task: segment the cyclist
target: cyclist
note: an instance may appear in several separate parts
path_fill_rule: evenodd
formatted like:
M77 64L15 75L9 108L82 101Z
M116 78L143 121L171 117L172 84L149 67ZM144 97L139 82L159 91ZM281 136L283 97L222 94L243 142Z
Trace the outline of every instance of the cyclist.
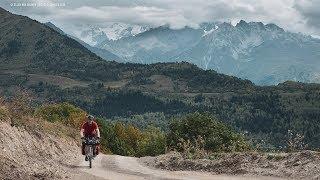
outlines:
M94 116L90 115L87 115L86 118L85 122L82 124L80 132L81 138L83 140L82 143L82 155L85 155L85 144L84 140L87 138L96 138L100 139L100 133L99 128L97 124L94 120L95 120ZM99 144L96 144L94 150L95 148L94 155L95 156L97 156L99 153L99 148L100 150ZM88 160L87 157L85 158L86 162Z

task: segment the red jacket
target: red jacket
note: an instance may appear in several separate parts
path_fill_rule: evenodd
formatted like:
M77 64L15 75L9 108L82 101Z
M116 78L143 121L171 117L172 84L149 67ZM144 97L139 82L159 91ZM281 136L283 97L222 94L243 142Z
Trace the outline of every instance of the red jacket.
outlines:
M96 122L92 122L91 124L88 122L84 122L81 127L81 129L84 129L84 133L83 131L85 137L94 137L98 134L97 133L98 126Z

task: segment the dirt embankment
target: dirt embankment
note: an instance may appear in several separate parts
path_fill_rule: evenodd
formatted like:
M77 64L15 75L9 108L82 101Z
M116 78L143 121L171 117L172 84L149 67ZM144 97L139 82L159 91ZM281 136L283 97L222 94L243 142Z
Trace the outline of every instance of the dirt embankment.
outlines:
M26 129L22 127L17 127L11 126L11 123L0 121L0 179L41 179L61 179L70 178L70 168L79 161L79 147L77 146L76 141L71 138L61 137L49 134L38 130Z
M144 162L148 165L158 168L174 171L185 170L205 171L217 174L242 175L269 176L296 179L320 179L320 153L312 151L301 151L303 152L275 154L264 154L252 152L253 153L242 153L220 154L212 158L212 160L207 159L193 160L183 158L180 153L173 152L150 159Z

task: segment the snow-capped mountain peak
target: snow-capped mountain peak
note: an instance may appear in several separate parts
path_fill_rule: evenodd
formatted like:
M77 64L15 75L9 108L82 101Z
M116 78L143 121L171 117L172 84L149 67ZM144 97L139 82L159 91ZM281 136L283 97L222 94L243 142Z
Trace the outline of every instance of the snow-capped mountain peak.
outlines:
M104 41L104 40L108 39L108 38L105 32L101 30L102 29L98 26L87 26L89 27L85 29L78 34L77 33L76 37L89 44L92 46L93 46Z
M109 40L117 40L123 38L123 37L134 36L138 34L146 31L151 28L146 26L132 25L121 23L115 23L110 26L109 26L102 28L101 28L107 35Z
M101 43L102 42L112 40L118 40L124 37L134 36L140 33L147 31L147 30L151 28L147 26L133 25L121 23L109 23L105 25L85 25L81 26L79 32L75 33L76 37L93 46L95 46Z

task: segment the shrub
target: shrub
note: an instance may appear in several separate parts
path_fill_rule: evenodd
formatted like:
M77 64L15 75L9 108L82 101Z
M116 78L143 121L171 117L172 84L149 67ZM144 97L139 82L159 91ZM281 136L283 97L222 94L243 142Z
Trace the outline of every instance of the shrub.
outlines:
M114 127L115 136L114 139L115 143L113 144L116 146L111 147L113 152L117 154L124 155L134 156L137 149L137 146L138 142L141 138L141 134L140 130L139 130L134 127L130 125L126 126L121 123L116 123Z
M215 118L207 114L193 113L179 119L175 119L171 122L170 127L170 131L168 135L169 146L183 152L183 148L181 148L181 141L190 141L190 143L195 144L199 138L199 137L203 139L204 143L203 147L205 150L217 152L225 152L244 151L250 149L250 145L246 141L242 135L235 132L231 128L220 122Z
M96 121L99 127L101 137L100 141L101 145L102 149L101 147L102 152L107 153L112 153L111 149L110 148L111 145L110 145L113 140L114 135L114 131L113 126L111 123L107 122L104 119L98 118L97 117Z
M29 116L33 114L34 112L34 110L31 105L32 99L31 100L30 95L27 91L21 90L16 90L15 94L9 101L9 103L7 103L7 107L10 112L10 114L13 118L14 120L19 119L20 119L25 116Z
M7 120L9 116L9 114L8 110L5 106L1 106L0 104L0 120Z
M287 140L286 144L287 148L288 153L289 152L293 152L299 150L307 149L308 145L306 143L305 145L304 138L306 138L302 135L298 133L294 133L292 130L288 130L287 137L286 136Z
M65 125L76 128L80 128L86 113L81 109L74 106L68 103L61 103L59 104L45 105L39 108L35 111L35 115L44 119L50 122L60 122L64 124Z
M159 128L149 127L143 131L132 125L126 125L118 122L114 123L108 122L103 119L98 118L97 121L100 128L101 135L101 139L102 151L108 153L112 153L120 155L129 156L153 156L165 153L166 145L166 138L165 134L158 129Z
M157 128L150 126L143 132L143 137L138 143L138 149L137 156L154 156L162 154L164 154L166 150L166 137L164 133L158 128Z
M188 159L199 159L208 158L208 153L204 148L204 143L205 143L202 137L201 136L197 136L199 137L193 141L188 140L184 140L183 138L179 139L180 142L177 144L180 150L181 148L183 157L187 158Z

